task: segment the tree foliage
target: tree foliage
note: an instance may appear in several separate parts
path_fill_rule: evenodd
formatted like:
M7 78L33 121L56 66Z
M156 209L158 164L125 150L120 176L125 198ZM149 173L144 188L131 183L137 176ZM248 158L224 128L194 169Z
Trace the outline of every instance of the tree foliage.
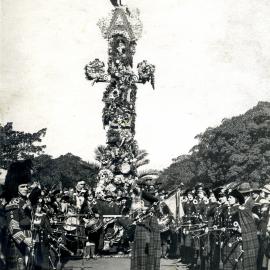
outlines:
M197 182L201 182L211 186L217 186L237 181L241 181L258 182L262 184L270 181L270 102L259 102L258 105L248 111L244 114L228 119L224 119L219 127L213 128L207 128L206 131L194 137L198 140L198 144L192 148L189 155L184 155L174 159L172 164L168 168L164 170L160 177L167 186L173 186L180 182L191 185Z
M157 180L157 182L163 183L161 187L168 190L169 189L173 189L180 185L180 183L182 183L186 186L191 184L194 180L195 178L195 165L191 155L182 155L173 160L173 162L168 168L164 169Z
M10 163L20 159L25 159L30 158L32 159L37 156L41 154L46 146L44 145L40 145L41 142L46 133L46 128L42 129L34 133L30 133L19 131L13 130L13 122L9 122L3 126L0 123L0 168L7 169Z
M191 152L195 162L198 181L207 182L217 185L223 184L236 181L244 181L265 183L270 177L270 102L259 102L257 106L248 111L244 114L230 119L224 119L221 125L215 128L209 128L203 133L195 137L200 141L197 145L192 148Z
M60 183L64 187L74 187L78 181L84 181L90 186L94 186L96 182L96 178L99 168L96 164L83 161L81 158L70 153L66 154L54 159L48 155L41 155L34 159L34 169L33 178L38 181L44 186L51 187Z

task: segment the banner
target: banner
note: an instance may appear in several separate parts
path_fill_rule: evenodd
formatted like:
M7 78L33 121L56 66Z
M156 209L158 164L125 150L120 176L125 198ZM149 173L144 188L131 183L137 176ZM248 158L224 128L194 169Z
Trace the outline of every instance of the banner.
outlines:
M167 204L175 219L179 219L183 217L184 213L182 203L182 198L180 194L180 189L179 189L168 198L163 201Z

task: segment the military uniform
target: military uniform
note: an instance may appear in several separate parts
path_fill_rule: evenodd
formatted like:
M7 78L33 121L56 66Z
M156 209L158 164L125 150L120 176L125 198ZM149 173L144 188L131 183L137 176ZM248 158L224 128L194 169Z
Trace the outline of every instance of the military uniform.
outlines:
M95 248L96 249L90 252L92 252L92 256L97 252L103 249L104 241L103 237L104 235L102 223L102 217L96 201L94 200L90 202L86 200L83 204L81 208L80 214L83 214L87 216L81 220L83 221L81 222L85 223L86 228L85 231L89 245L90 246ZM87 219L93 219L95 222L89 228L87 225ZM96 219L95 215L99 215L98 219L97 217Z
M189 226L185 226L182 230L183 242L183 247L181 251L183 257L183 261L187 263L194 263L194 257L195 253L194 246L194 242L190 233L185 233L189 231ZM183 207L184 213L183 221L185 225L190 225L191 227L190 226L191 229L193 225L197 223L197 216L196 207L193 201L188 200L188 201L184 203Z
M212 231L210 235L210 269L214 269L212 270L218 269L219 265L221 262L221 250L223 243L223 233L220 231ZM225 222L227 215L227 210L228 206L226 204L222 204L217 206L213 207L211 215L212 215L213 219L211 223L209 223L210 228L211 227L216 226L217 228L221 228L225 227Z
M238 205L234 205L236 206L228 207L227 218L224 224L226 228L223 239L224 239L223 248L223 258L222 258L224 266L224 270L239 269L243 269L243 257L242 252L241 254L243 248L241 234L240 229L238 229L234 226L234 222L235 223L239 224L240 220L239 221L239 216ZM236 229L232 229L230 228L235 228Z
M7 246L7 253L6 257L7 267L8 270L18 270L16 269L24 270L26 266L26 258L29 254L29 250L27 246L24 242L25 239L31 237L31 210L28 205L27 199L22 197L18 197L12 199L6 206L6 210L7 224L9 235Z

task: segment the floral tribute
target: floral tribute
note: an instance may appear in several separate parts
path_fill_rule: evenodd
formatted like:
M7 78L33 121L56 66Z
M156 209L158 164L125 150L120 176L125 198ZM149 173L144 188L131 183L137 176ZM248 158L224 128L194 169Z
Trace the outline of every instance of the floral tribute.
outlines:
M108 40L108 63L107 74L105 71L105 64L98 59L90 62L85 68L86 78L94 82L109 82L103 95L104 108L102 117L103 125L107 133L107 137L106 146L98 147L96 151L96 159L100 164L100 170L98 176L98 181L96 189L96 193L101 196L109 195L114 196L124 195L132 186L137 179L136 158L139 153L137 142L134 138L135 134L135 127L136 113L135 109L137 89L136 83L145 83L150 81L154 88L154 78L155 66L145 61L138 64L138 76L133 72L133 57L135 53L136 43L142 32L142 25L138 17L138 11L131 12L125 7L117 7L113 11L107 18L100 20L99 24L103 37Z

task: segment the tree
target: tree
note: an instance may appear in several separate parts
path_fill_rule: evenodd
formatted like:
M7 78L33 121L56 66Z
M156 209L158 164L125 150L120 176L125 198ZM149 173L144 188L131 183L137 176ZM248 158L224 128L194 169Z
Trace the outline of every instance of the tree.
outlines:
M8 169L9 164L17 160L29 158L33 159L35 157L41 154L46 146L39 144L42 140L46 133L46 128L42 129L34 133L29 133L18 131L13 130L13 122L9 122L3 126L0 123L0 168Z
M270 179L270 102L259 102L257 106L248 111L244 114L230 119L224 119L221 125L215 128L209 128L203 133L196 136L199 143L191 149L192 156L194 160L196 169L196 180L200 182L209 183L215 185L219 185L236 181L260 182L262 184Z
M186 186L190 186L194 183L195 179L195 164L191 155L182 155L172 160L173 162L170 166L162 171L157 181L158 182L162 183L162 188L169 190L173 189L180 185L180 183L182 183Z
M87 162L82 160L81 158L70 153L66 154L54 159L48 155L42 155L34 159L34 169L33 178L38 181L45 186L50 187L55 186L61 183L62 187L74 187L78 181L84 181L90 186L94 186L96 182L96 178L99 168L96 164Z
M259 102L257 106L249 110L245 114L223 120L220 126L214 128L210 127L195 137L199 142L190 151L190 155L182 155L172 160L173 163L160 174L158 181L162 182L164 188L169 189L176 187L181 182L187 186L191 186L199 182L203 183L208 186L218 186L235 182L241 182L245 181L254 182L258 182L262 185L270 181L270 102Z

